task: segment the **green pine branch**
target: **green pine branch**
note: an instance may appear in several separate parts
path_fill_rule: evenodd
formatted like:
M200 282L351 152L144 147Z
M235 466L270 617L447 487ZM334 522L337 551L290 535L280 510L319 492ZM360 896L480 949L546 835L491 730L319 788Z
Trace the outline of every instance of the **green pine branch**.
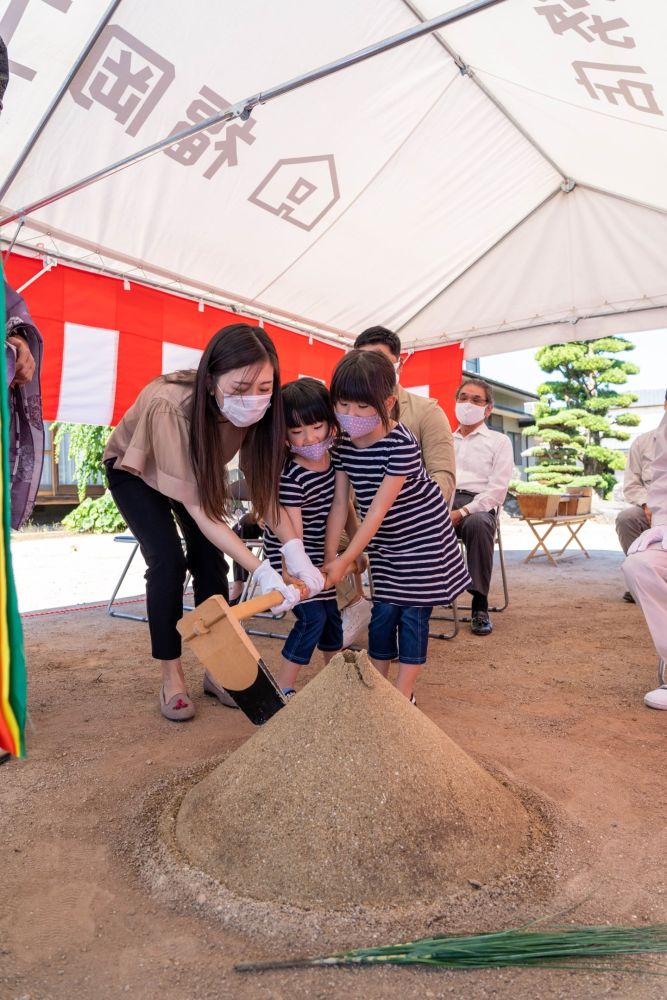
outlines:
M260 962L240 963L234 966L237 972L251 972L275 969L367 964L424 965L450 969L482 969L512 967L553 967L575 969L585 972L591 969L667 975L664 965L658 969L642 964L634 964L627 968L618 964L618 956L640 956L667 953L667 923L636 927L605 925L599 926L569 925L540 929L513 928L508 930L474 935L459 935L419 939L400 944L360 948L313 958L291 958Z

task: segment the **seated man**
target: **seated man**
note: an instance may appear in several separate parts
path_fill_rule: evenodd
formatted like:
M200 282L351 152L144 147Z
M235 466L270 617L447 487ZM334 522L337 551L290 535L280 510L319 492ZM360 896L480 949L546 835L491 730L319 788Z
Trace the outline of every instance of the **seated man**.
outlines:
M452 434L448 418L436 400L411 393L398 384L398 399L400 410L400 420L414 435L421 449L423 464L429 476L438 483L445 498L448 502L455 488L455 461ZM341 584L337 589L340 606L344 599L348 605L342 607L344 646L349 645L358 631L370 621L370 606L363 598L362 588L358 585L344 596ZM355 339L354 349L372 351L384 354L393 363L399 378L402 365L401 356L401 343L398 335L383 327L377 326L366 329Z
M667 413L656 431L652 481L649 487L647 502L652 513L651 527L635 540L622 567L627 584L634 598L641 606L658 655L667 662ZM647 693L644 700L648 707L667 710L667 685L663 684L658 688Z
M454 434L456 457L456 490L451 516L455 530L465 544L468 569L473 582L470 592L472 596L471 631L480 636L491 634L492 627L488 612L488 596L493 566L493 554L498 514L506 496L514 465L513 451L510 440L506 435L490 429L484 422L493 410L494 398L491 386L482 379L465 377L456 394L456 415L459 425Z
M653 430L639 435L631 444L624 475L623 492L624 499L630 506L620 511L616 519L616 530L623 552L627 555L630 547L637 537L651 526L651 511L648 505L648 489L652 479L652 469L657 431ZM627 590L623 596L624 601L635 602L631 592ZM667 393L666 391L664 407L667 411Z

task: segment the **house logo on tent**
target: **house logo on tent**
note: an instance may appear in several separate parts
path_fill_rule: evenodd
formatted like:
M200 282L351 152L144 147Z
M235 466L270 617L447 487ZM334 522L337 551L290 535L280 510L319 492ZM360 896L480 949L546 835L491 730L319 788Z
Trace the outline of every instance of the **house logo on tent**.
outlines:
M265 210L306 231L312 230L340 198L338 182L333 154L310 157L286 158L279 160L247 200Z

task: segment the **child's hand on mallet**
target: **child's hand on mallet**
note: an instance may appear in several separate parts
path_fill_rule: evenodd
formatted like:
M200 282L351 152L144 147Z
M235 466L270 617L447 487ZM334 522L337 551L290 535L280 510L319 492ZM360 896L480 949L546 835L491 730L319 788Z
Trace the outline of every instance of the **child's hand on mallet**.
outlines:
M336 558L328 562L322 567L322 572L326 575L325 588L327 589L336 585L349 573L350 560L343 555Z
M369 562L368 558L366 554L363 553L355 559L356 573L362 574L368 569Z

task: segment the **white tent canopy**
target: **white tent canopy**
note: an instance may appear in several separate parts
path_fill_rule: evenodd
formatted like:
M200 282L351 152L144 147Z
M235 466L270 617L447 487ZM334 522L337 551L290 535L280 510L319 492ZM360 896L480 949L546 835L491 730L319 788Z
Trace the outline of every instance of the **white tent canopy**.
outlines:
M215 301L238 303L331 338L349 340L366 326L380 322L398 331L406 347L421 348L464 340L469 358L561 340L667 327L667 68L664 57L667 5L661 0L436 0L341 0L326 7L304 0L230 2L158 0L0 0L0 34L9 45L10 77L1 124L0 195L4 241ZM260 92L458 8L465 14L436 33L412 40L254 107L250 116L223 121L54 201L48 197L172 135L193 127Z

